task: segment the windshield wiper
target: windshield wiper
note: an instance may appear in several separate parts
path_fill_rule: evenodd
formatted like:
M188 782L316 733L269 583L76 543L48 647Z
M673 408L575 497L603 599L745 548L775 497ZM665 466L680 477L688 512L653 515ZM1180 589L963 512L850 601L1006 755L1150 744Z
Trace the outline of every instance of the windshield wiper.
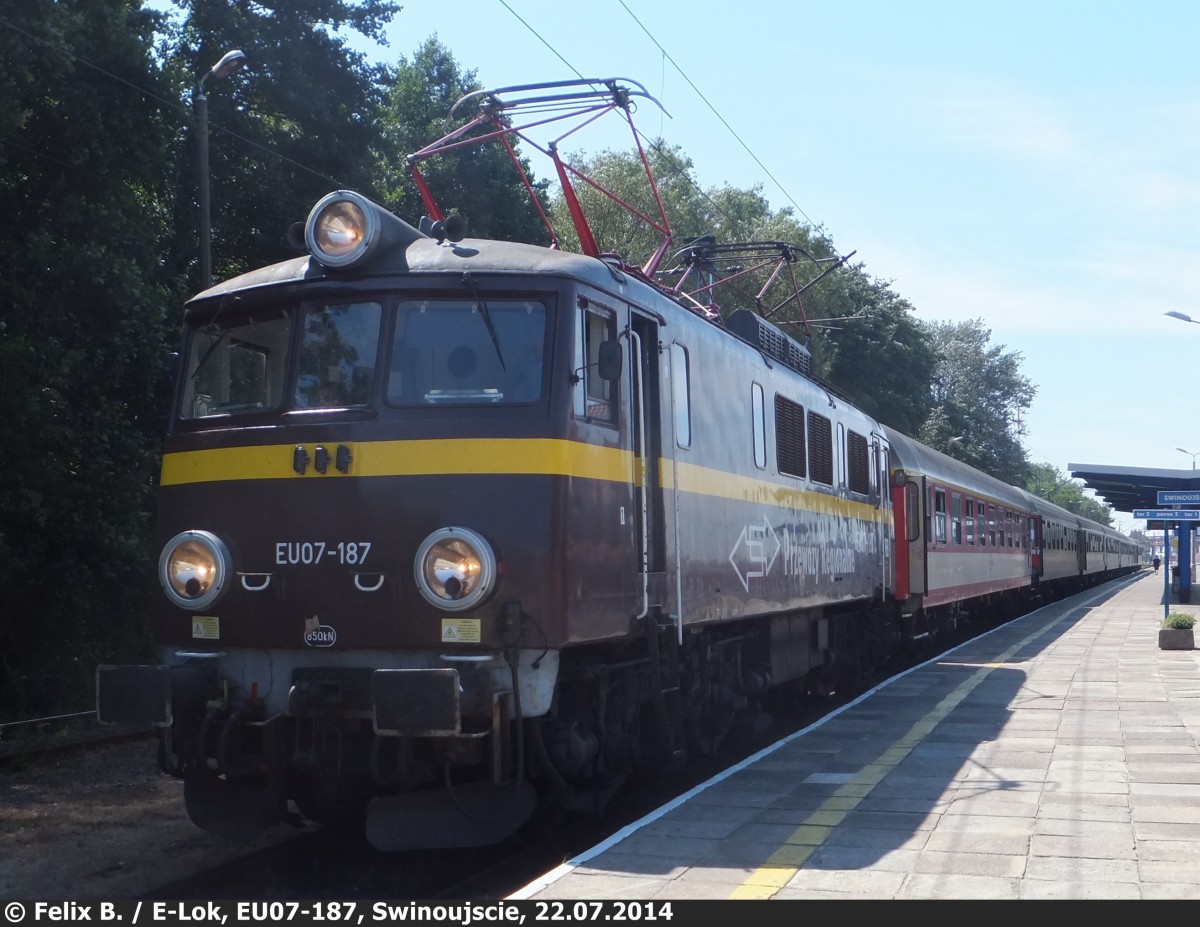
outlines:
M466 271L463 275L463 284L471 289L475 302L479 306L481 314L495 348L501 368L507 372L498 337L495 329L486 303L481 297L477 286L470 273Z
M199 360L191 375L190 379L195 380L198 375L217 348L230 335L230 328L224 328L221 333L209 346ZM211 332L225 311L235 300L226 299L217 309L205 327L204 332Z

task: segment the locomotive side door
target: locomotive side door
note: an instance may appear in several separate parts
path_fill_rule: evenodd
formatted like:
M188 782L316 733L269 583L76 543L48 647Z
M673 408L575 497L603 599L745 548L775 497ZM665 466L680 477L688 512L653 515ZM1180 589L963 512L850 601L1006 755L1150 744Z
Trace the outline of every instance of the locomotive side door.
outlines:
M872 491L875 495L878 505L888 517L881 517L876 521L878 536L877 541L879 548L879 568L884 592L894 588L893 566L894 542L890 536L894 524L889 512L891 505L891 490L889 478L890 468L890 448L886 436L874 430L871 435L874 454L874 465L871 477L872 483Z
M677 597L677 573L678 547L676 541L674 492L668 502L663 476L674 484L674 442L671 437L676 403L672 388L671 352L660 343L660 320L631 309L629 335L629 368L631 445L635 463L634 510L636 542L639 546L638 570L642 585L641 607L636 617L643 617L657 605L682 628L682 618Z
M1039 579L1044 574L1043 563L1043 521L1041 515L1031 514L1029 518L1029 529L1031 556L1031 575Z

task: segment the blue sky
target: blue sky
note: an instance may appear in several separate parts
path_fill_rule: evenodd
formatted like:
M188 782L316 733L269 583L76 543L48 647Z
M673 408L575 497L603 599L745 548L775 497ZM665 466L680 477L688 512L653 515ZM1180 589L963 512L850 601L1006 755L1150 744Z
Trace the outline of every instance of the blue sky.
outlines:
M912 303L919 317L933 321L981 319L997 345L1023 356L1022 370L1039 391L1024 420L1029 457L1067 472L1069 463L1189 469L1200 446L1195 377L1200 328L1162 315L1174 309L1200 319L1200 54L1200 4L1151 0L1145 2L865 0L846 5L750 0L735 3L596 0L584 7L545 0L473 0L455 5L410 0L390 25L388 48L361 48L382 61L409 55L433 33L487 87L585 77L626 77L640 82L665 106L670 119L644 106L636 118L640 130L683 147L701 185L761 186L774 209L788 206L831 237L836 247ZM596 148L627 144L627 135L595 143ZM1121 527L1142 526L1125 515Z

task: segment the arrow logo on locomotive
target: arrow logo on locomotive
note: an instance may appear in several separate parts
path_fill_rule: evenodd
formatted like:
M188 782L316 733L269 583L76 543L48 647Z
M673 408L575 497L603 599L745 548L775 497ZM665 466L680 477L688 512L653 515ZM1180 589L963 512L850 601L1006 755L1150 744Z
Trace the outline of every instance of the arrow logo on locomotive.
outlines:
M748 525L744 527L728 558L745 590L749 593L749 579L754 578L765 578L769 573L781 550L781 544L773 528L765 517L762 526Z

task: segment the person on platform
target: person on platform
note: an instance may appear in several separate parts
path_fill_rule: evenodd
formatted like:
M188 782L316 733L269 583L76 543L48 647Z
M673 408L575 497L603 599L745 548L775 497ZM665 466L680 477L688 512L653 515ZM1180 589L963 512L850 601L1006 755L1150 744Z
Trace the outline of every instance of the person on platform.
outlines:
M1151 562L1154 570L1155 575L1158 575L1160 569L1161 563L1161 559L1156 553L1153 557Z

